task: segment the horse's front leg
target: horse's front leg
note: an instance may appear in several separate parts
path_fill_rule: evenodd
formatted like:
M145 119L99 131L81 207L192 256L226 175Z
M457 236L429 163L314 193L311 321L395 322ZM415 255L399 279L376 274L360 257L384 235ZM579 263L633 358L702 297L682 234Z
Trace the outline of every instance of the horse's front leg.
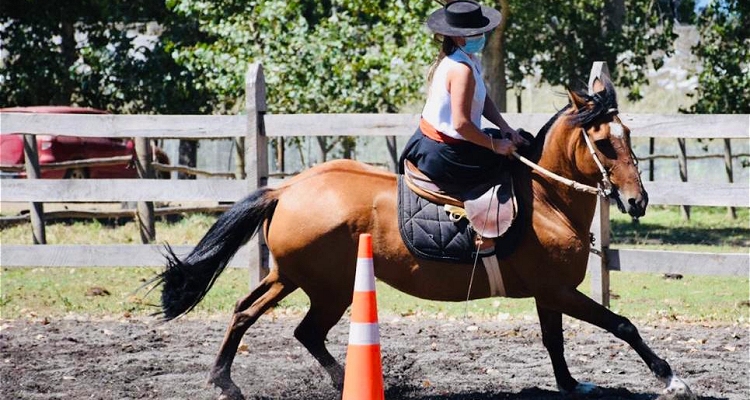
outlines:
M674 375L671 368L667 362L656 355L642 339L636 327L626 318L612 312L575 289L558 288L544 291L536 298L538 307L557 311L587 322L602 328L628 343L640 356L655 376L667 386L664 392L665 398L686 399L692 399L696 398L685 383Z
M553 310L540 306L537 302L537 311L539 318L543 343L549 354L551 361L557 385L559 390L564 393L589 394L596 390L596 386L588 383L580 383L571 376L568 366L564 357L564 342L562 326L562 314L558 311Z

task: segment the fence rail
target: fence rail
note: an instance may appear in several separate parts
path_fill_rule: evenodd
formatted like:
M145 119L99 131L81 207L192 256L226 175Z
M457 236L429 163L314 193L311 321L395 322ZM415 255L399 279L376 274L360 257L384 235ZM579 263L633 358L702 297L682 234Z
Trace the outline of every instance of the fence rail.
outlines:
M162 267L164 263L164 247L157 245L38 245L34 246L20 245L2 245L2 267L25 267L32 266L55 267ZM230 267L242 267L247 268L248 263L252 256L250 252L251 247L246 246L239 251L229 264ZM179 255L187 254L194 246L172 246L172 250Z
M246 115L226 116L19 114L3 113L0 117L0 132L5 133L23 132L28 135L53 133L79 136L159 139L170 138L195 139L222 138L243 138L245 151L240 153L238 163L244 162L245 179L163 180L148 179L88 180L0 179L0 200L38 204L49 202L140 202L199 201L232 202L240 199L259 186L268 184L267 137L336 135L349 136L409 136L417 125L419 114L327 114L265 115L265 84L260 66L252 65L247 76L246 94L247 100ZM592 275L594 297L604 304L608 303L609 271L637 271L747 275L748 254L719 254L609 249L609 204L602 202L593 230L598 239L597 247L605 257L590 257L589 271ZM159 267L164 263L159 246L147 245L44 245L40 246L2 245L0 263L3 267L44 266L50 267L119 266ZM633 137L749 139L750 115L661 115L624 113L620 116L631 129ZM652 204L667 204L750 207L748 183L658 182L645 183ZM267 261L261 241L254 240L233 259L232 266L251 266L251 284L256 284L266 271ZM535 133L551 118L548 114L509 114L503 114L512 126L519 126ZM177 252L188 252L191 246L179 246Z
M191 139L209 139L243 137L247 130L247 115L119 115L3 113L2 133L50 134L90 137L102 137L127 138L140 137L166 139L172 138ZM392 136L410 135L418 124L419 114L364 114L264 114L265 135L269 137L312 136ZM749 116L745 114L645 114L619 113L620 118L631 130L632 138L643 137L701 139L710 138L747 139L750 126ZM519 126L536 133L552 115L541 113L502 113L512 126Z

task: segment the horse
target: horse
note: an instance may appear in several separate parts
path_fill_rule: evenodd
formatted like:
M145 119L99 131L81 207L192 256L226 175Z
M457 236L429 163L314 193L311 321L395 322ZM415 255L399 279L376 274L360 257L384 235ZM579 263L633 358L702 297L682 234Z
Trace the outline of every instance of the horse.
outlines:
M163 319L170 320L188 313L199 303L239 248L261 230L276 265L254 290L238 301L209 376L209 383L221 389L220 399L244 399L241 390L231 379L231 366L243 335L263 313L298 288L310 298L310 308L293 334L325 370L338 390L343 387L344 369L325 347L326 335L351 305L359 234L371 233L375 277L398 290L420 298L443 301L464 301L468 300L491 297L489 277L480 268L474 276L473 266L415 259L402 241L397 222L396 175L352 160L335 160L310 168L277 188L263 187L232 206L216 222L188 255L181 259L168 248L166 269L154 278L157 286L162 286L161 311ZM673 373L671 366L648 347L633 323L584 295L577 288L584 278L591 245L590 229L598 197L516 162L513 170L521 212L514 223L524 227L514 252L499 262L507 298L534 298L542 335L542 342L548 352L558 388L562 393L583 394L601 391L596 385L576 380L570 373L564 355L562 314L599 326L630 345L664 386L664 397L695 398L687 385ZM527 150L528 158L549 172L588 187L603 186L622 212L635 217L644 216L648 201L630 142L630 131L618 116L616 92L607 78L594 81L594 94L568 89L569 104L557 112L537 134Z

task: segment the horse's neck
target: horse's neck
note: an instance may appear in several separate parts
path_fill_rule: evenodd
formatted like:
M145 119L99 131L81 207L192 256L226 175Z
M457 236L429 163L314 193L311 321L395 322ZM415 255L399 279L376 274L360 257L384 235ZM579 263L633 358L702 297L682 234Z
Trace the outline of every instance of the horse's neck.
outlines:
M535 173L532 179L533 201L533 206L535 214L540 211L547 210L543 214L545 218L559 220L555 225L568 226L577 233L581 234L589 231L596 207L596 197L590 194L579 192L560 183L552 182L548 178Z
M534 210L549 209L548 217L560 219L560 223L570 226L577 231L588 231L595 211L596 201L596 196L573 189L562 183L533 171L532 186L534 194ZM578 172L574 165L573 154L575 143L568 142L578 140L574 136L563 140L551 140L557 138L548 138L541 155L538 164L546 169L566 178L596 187L596 182L590 182ZM556 135L565 139L565 135Z

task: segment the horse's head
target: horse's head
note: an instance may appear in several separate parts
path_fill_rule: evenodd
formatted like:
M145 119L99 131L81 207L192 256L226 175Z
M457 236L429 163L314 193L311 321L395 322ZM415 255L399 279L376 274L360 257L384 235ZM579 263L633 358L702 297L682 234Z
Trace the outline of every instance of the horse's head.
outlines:
M578 170L582 175L592 181L599 181L610 197L615 200L620 210L634 217L644 216L648 201L648 196L643 186L637 166L637 160L631 148L630 131L619 118L615 91L611 82L607 79L601 80L597 78L593 83L594 95L589 95L579 92L569 91L571 112L568 116L569 125L581 133L575 141L573 156Z

